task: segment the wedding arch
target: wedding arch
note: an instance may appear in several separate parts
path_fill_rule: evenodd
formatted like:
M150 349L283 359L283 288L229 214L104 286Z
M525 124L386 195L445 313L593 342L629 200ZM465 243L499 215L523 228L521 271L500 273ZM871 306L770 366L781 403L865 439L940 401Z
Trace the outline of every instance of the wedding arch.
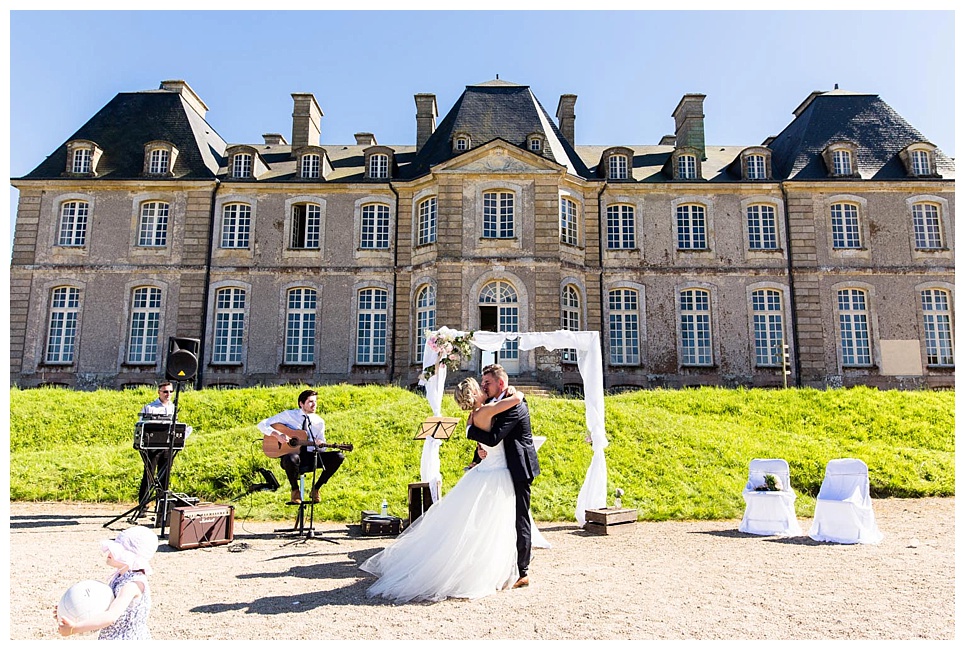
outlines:
M423 377L419 383L425 386L427 399L434 415L441 416L441 406L448 370L444 353L455 361L460 357L459 347L467 347L468 342L482 351L497 352L507 340L517 340L520 351L542 347L549 350L576 349L577 364L583 380L586 426L589 432L593 455L577 499L575 517L581 528L585 523L585 509L606 508L606 492L607 474L604 450L608 445L605 429L602 357L598 331L564 331L523 333L513 332L461 331L443 327L427 334L423 355ZM429 483L434 501L441 496L441 477L439 451L442 441L430 437L425 439L420 467L421 481ZM453 344L457 349L453 354Z

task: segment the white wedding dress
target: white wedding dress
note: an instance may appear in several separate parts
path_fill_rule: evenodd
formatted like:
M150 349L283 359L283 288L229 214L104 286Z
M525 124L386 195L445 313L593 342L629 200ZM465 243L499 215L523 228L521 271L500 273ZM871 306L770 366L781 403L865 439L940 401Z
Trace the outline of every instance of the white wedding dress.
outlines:
M367 591L369 596L379 596L400 603L412 601L439 601L450 597L472 599L482 597L511 586L518 577L515 522L515 494L502 442L492 448L483 446L489 454L478 465L464 474L454 487L397 537L393 544L361 564L361 569L379 578ZM534 546L550 546L533 526Z

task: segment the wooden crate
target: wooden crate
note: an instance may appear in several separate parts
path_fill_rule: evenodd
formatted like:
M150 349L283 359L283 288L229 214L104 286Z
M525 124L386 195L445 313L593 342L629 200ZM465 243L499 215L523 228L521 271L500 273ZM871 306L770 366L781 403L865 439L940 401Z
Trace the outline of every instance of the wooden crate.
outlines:
M429 482L417 482L408 484L408 503L409 525L415 522L433 503Z
M600 509L586 509L585 514L586 522L583 529L593 534L606 535L620 534L628 532L632 529L637 517L637 510L624 508L604 508Z

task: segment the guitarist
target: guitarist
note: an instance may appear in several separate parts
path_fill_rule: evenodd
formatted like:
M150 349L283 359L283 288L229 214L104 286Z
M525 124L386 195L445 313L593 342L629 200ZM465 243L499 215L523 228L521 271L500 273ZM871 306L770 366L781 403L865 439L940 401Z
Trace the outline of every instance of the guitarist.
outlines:
M292 492L290 503L298 504L302 502L298 481L301 474L313 472L317 452L320 474L311 489L310 498L313 503L319 502L319 490L339 468L344 459L343 452L336 450L321 450L309 444L291 448L292 452L280 457L280 463L288 478ZM257 426L263 435L278 435L272 427L273 424L281 424L291 429L307 431L307 439L320 443L325 443L325 422L315 411L317 407L317 394L315 390L308 389L301 392L298 397L298 408L287 410L263 420ZM277 436L283 441L285 436Z

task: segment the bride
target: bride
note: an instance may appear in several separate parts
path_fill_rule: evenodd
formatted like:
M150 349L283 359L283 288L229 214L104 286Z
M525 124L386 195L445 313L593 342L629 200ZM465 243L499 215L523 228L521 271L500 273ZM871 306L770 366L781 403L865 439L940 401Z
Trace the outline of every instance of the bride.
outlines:
M482 446L486 454L480 463L467 471L452 489L398 536L395 543L362 563L360 569L380 578L366 590L369 596L380 596L400 603L419 600L438 601L451 597L474 599L510 587L518 577L516 557L515 493L501 441L494 447ZM486 398L475 379L469 378L458 383L454 395L461 408L471 411L467 423L489 431L494 416L519 404L524 396L519 390L497 402L484 405ZM534 526L534 546L540 537Z

